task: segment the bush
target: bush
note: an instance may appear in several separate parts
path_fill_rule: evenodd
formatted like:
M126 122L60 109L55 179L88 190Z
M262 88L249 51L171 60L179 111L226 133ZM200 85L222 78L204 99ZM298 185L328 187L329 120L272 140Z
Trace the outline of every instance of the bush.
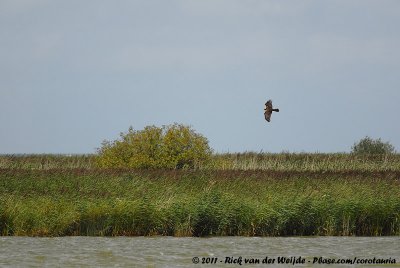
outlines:
M375 140L370 138L371 137L366 136L366 137L362 139L357 143L355 143L352 147L352 153L357 154L391 154L395 152L394 148L393 144L392 146L389 142L382 142L380 138Z
M134 130L131 126L127 133L120 133L120 139L112 142L106 141L102 142L102 147L98 149L98 155L96 163L101 167L138 168L166 168L170 169L191 168L197 168L206 163L210 158L212 152L205 137L197 133L188 126L177 124L159 127L153 126L148 126L141 130Z

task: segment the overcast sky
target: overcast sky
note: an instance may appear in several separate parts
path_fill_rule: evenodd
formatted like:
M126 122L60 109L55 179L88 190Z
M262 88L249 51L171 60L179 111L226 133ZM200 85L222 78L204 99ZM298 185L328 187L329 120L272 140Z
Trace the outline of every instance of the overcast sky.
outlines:
M208 138L211 146L217 152L263 151L268 152L339 152L350 151L352 144L367 135L389 141L400 151L400 1L380 0L341 1L189 0L102 1L96 0L0 0L0 153L94 153L104 139L114 140L131 126L137 130L149 125L160 126L176 122L189 125ZM273 114L270 124L264 120L264 104L269 98L281 112Z

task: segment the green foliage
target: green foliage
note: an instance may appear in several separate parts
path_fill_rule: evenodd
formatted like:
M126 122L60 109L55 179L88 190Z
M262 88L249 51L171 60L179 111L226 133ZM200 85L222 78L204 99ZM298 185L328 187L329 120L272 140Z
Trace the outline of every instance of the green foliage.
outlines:
M249 152L238 154L213 154L209 163L197 170L135 169L97 169L94 163L99 157L94 155L78 156L44 155L0 155L0 235L64 236L69 235L94 235L98 236L141 235L204 236L223 235L268 236L307 235L400 235L400 189L399 184L400 154L381 155L335 154L274 154Z
M120 133L120 139L112 142L107 141L103 142L102 146L98 151L99 155L97 161L98 166L103 167L136 168L166 168L170 169L193 168L198 168L205 164L210 158L212 152L205 137L197 133L187 125L176 124L160 127L152 126L148 126L141 130L134 130L131 126L127 133Z
M272 173L268 171L244 171L138 170L47 170L0 170L0 235L59 236L71 235L114 236L127 235L131 236L154 235L195 236L231 235L256 236L329 235L366 235L370 236L391 235L400 235L400 191L398 173L387 172L374 174L362 172L348 175L318 172L313 176L292 172Z
M393 145L392 145L388 142L383 142L380 138L378 139L373 139L367 136L366 137L362 139L357 143L355 143L352 147L352 153L357 154L391 154L395 152Z

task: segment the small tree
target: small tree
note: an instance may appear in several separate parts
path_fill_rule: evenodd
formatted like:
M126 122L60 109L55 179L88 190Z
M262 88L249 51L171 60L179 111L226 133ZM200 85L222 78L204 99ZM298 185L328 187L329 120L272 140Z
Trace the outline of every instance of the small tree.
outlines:
M362 139L357 143L355 143L352 147L352 153L359 154L390 154L395 152L394 146L392 145L388 142L383 142L380 138L375 140L367 136L366 137Z
M168 168L172 169L183 168L197 168L205 163L209 160L212 151L208 144L208 140L202 135L197 133L188 126L176 124L161 127L151 126L146 127L142 130L134 130L131 126L127 133L120 133L120 139L112 142L108 141L104 141L98 150L97 165L102 167L151 168Z

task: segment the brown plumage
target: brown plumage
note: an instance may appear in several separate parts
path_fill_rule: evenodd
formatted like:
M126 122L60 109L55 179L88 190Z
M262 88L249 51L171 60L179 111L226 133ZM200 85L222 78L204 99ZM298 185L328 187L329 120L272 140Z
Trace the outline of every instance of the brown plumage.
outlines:
M266 121L270 122L272 112L274 111L275 112L279 112L279 109L273 109L272 102L272 100L268 100L265 104L265 109L264 107L265 113L264 111L265 119Z

